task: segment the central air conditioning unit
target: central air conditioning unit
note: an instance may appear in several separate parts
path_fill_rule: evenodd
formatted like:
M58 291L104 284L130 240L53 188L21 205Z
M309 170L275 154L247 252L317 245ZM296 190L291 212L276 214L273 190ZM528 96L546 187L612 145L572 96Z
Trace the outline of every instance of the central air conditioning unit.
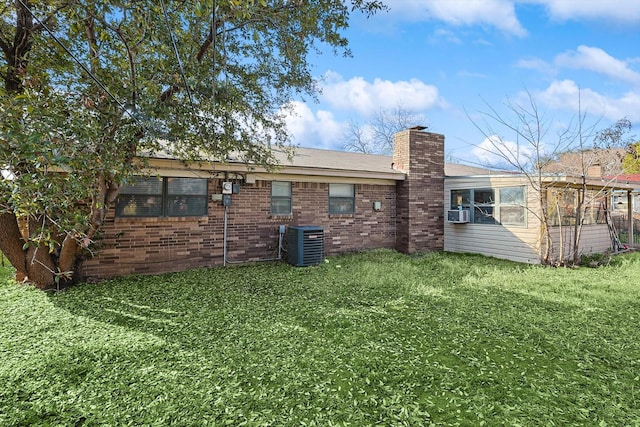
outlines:
M287 261L294 266L310 266L320 264L324 258L324 237L323 228L318 226L289 226L287 229L288 253L288 257Z
M448 210L447 215L447 222L460 224L469 222L469 211L467 210Z

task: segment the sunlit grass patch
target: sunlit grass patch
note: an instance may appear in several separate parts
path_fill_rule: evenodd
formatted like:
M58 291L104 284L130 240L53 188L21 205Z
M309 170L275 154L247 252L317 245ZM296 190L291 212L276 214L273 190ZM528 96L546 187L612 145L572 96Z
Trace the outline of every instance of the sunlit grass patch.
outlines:
M0 354L4 355L0 370L0 425L123 425L432 425L634 425L640 423L640 402L637 397L640 369L640 329L638 325L640 256L633 254L615 259L609 266L596 269L555 269L517 264L478 256L435 253L409 257L389 250L333 257L318 267L298 268L279 263L122 278L98 284L82 284L55 295L0 279Z

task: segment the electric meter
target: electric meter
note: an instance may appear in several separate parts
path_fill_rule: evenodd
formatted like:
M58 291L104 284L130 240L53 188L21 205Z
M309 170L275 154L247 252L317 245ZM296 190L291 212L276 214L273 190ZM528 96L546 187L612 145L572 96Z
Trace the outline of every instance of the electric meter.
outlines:
M232 182L223 182L222 185L222 194L232 194L233 188L233 186Z

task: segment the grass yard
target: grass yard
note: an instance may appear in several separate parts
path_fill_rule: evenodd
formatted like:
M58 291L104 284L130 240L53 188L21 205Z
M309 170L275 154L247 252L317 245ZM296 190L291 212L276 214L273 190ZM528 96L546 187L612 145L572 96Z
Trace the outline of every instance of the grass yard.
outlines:
M122 278L95 285L83 284L57 294L45 293L9 282L6 267L0 282L0 425L273 425L364 425L415 426L432 425L495 426L570 425L603 426L640 425L640 253L621 256L606 268L550 269L473 256L436 253L411 257L386 250L332 258L318 267L296 268L281 263L194 271L169 275Z

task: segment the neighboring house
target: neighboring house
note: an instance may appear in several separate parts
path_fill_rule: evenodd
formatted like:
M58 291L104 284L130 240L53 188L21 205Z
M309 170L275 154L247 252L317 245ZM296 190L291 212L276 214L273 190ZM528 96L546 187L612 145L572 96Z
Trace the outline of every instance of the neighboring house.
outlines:
M396 134L393 156L386 156L301 148L297 148L292 160L277 150L281 167L272 172L231 160L187 165L168 156L149 158L149 176L139 178L122 188L115 207L105 221L98 255L83 262L80 273L86 281L130 274L148 274L266 260L287 259L287 228L303 226L322 228L324 255L378 248L391 248L407 253L438 251L472 252L532 263L538 262L539 224L532 213L537 207L534 194L522 176L444 163L444 136L416 127ZM604 225L585 232L584 252L603 251L611 245ZM448 223L446 216L452 208L469 210L469 222L465 224Z
M617 185L619 184L623 184L635 187L636 189L640 189L640 174L622 174L624 175L612 176L605 176L604 179L612 182ZM622 215L626 215L628 211L628 206L629 200L625 191L618 191L613 193L612 206L613 210ZM632 208L633 216L637 218L640 217L640 195L636 191L632 199Z
M640 174L625 174L623 175L605 177L604 179L612 181L618 184L622 183L631 186L635 187L636 190L631 194L625 191L614 191L611 204L614 223L620 231L624 241L628 241L630 236L636 244L640 239Z
M571 151L560 154L554 161L549 163L544 166L544 172L551 173L575 176L580 176L583 170L598 169L597 175L615 176L623 173L622 162L627 153L625 149L621 148L603 148L601 149L588 149L575 151Z

